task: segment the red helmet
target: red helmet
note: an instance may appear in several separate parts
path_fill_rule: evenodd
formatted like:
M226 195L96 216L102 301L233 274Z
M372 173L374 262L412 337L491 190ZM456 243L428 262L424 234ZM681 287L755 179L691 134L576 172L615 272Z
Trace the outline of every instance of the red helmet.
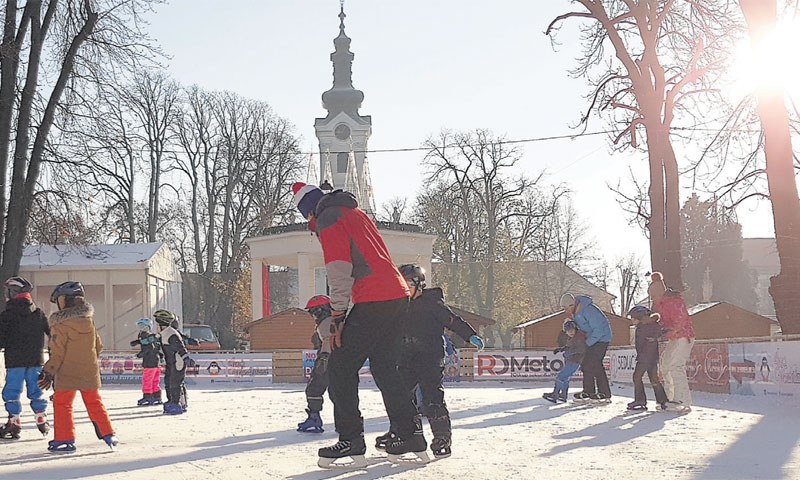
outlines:
M314 307L318 307L324 305L330 305L330 298L326 295L315 295L309 299L305 308L308 310Z

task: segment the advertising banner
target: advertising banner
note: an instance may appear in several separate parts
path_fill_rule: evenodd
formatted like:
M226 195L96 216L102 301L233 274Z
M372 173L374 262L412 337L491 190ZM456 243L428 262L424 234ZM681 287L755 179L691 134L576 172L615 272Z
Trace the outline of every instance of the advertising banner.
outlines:
M695 343L692 349L690 357L686 364L686 372L691 390L715 393L730 393L730 371L727 344L701 344Z
M564 362L562 355L553 355L551 351L520 351L516 352L495 352L477 353L474 358L474 380L502 380L506 379L535 380L554 380L559 371L563 370ZM571 378L581 378L580 372Z
M610 357L609 380L612 382L629 383L633 382L632 378L636 362L636 353L635 349L615 349L608 352Z
M445 357L444 374L444 383L461 382L460 369L461 364L460 361L460 354L457 349L452 355L448 355Z
M186 370L186 384L198 386L229 386L234 385L263 386L272 384L272 353L202 353L192 352ZM105 384L141 384L142 366L141 359L136 358L134 353L102 353L99 358L101 381Z
M311 371L313 368L316 358L317 350L303 350L303 373L304 383L308 383L310 379Z
M730 393L735 394L759 396L772 396L792 398L800 398L800 341L787 341L785 342L769 342L734 344L729 345L728 353L730 365Z

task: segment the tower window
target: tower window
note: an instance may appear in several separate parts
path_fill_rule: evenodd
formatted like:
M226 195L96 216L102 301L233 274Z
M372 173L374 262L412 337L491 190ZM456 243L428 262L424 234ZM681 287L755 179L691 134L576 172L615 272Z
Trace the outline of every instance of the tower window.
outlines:
M346 173L347 171L349 160L349 156L346 152L341 152L337 154L337 173Z

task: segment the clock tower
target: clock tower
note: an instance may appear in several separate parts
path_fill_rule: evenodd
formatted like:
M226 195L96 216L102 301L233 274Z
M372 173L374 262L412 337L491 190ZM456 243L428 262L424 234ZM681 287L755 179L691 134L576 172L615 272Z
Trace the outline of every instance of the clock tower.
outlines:
M361 209L374 218L375 208L367 157L367 146L371 131L371 116L361 116L358 111L364 98L363 92L354 88L352 81L352 64L354 55L350 50L351 39L345 34L343 0L341 2L339 34L334 40L335 51L330 55L333 66L333 87L322 94L322 104L328 113L326 117L315 119L315 131L319 142L320 154L320 186L327 180L335 189L343 189L355 195Z

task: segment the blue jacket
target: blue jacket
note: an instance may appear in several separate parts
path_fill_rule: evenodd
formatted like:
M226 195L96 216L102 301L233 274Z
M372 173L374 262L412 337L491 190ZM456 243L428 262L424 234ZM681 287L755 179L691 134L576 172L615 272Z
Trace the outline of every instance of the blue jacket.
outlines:
M587 346L591 346L598 342L611 342L613 337L609 321L599 308L594 305L590 297L580 295L575 297L577 306L577 311L574 315L574 319L580 329L586 333L587 337Z

